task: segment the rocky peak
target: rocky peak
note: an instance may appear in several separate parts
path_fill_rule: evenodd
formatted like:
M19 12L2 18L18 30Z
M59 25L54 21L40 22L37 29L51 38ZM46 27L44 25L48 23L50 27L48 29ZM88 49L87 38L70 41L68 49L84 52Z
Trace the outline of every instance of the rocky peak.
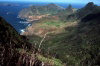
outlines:
M90 2L85 6L88 7L94 6L94 3L93 2Z
M96 5L92 2L89 2L86 6L78 10L77 13L78 18L83 18L89 14L93 13L97 13L100 12L100 7Z
M69 6L65 9L67 12L68 13L73 13L73 9L71 4L69 4Z
M85 7L85 9L89 9L92 10L97 7L93 2L89 2Z
M71 9L72 9L72 5L70 3L68 7L66 8Z

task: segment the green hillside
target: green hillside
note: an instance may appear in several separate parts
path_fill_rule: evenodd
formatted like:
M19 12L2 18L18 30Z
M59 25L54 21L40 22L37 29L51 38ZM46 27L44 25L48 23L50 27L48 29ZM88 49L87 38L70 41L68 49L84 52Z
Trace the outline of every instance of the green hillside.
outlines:
M43 15L50 14L51 15L55 14L64 9L64 8L61 7L55 4L51 4L53 3L42 6L34 6L34 5L29 7L29 8L22 9L19 14L19 17L22 18L27 18L28 16L32 16Z
M100 51L100 43L99 45L100 39L100 35L99 37L100 31L99 32L100 28L99 30L100 26L100 22L99 24L100 18L100 13L96 13L98 14L93 14L91 15L92 14L89 15L82 19L82 21L77 24L79 25L67 27L67 25L65 29L67 31L54 35L56 34L47 34L47 35L41 46L41 50L44 55L50 55L61 60L62 61L64 62L62 63L67 63L65 64L69 66L73 66L77 65L79 66L83 65L86 66L90 65L91 66L91 65L96 66L94 65L99 65ZM43 38L32 39L32 37L31 35L30 41L34 43L34 42L37 43L36 47L37 45L37 48L39 43L37 42L39 41ZM87 20L90 15L92 16L95 16L89 19L91 20ZM88 21L83 21L86 20Z
M68 19L69 17L69 20L68 21L64 21L58 20L58 23L56 19L52 19L45 18L41 19L38 23L34 24L26 29L33 27L35 31L36 30L37 33L41 31L42 30L38 31L38 29L44 28L45 29L50 29L55 26L55 27L59 28L57 30L53 30L58 33L53 33L50 31L49 30L45 32L42 36L37 34L35 34L36 33L32 31L34 30L27 30L27 32L30 31L30 33L26 36L29 38L29 42L34 43L35 43L35 46L40 49L42 55L46 56L50 55L50 57L54 57L61 60L67 66L97 66L95 65L99 66L100 60L99 61L100 55L100 24L100 17L99 6L97 6L90 2L86 6L81 9L78 10L78 11L71 14L64 18ZM62 27L63 25L63 29L59 29ZM41 45L40 42L40 41L42 41ZM93 10L89 10L93 8ZM32 32L33 34L29 34ZM78 15L81 14L82 16ZM89 7L90 9L87 8ZM87 13L90 12L92 13ZM89 12L86 12L87 11ZM85 13L87 14L84 14ZM62 15L63 17L63 14ZM72 19L74 20L71 20ZM43 27L40 27L41 26ZM60 32L57 32L58 31ZM33 38L34 37L36 38Z
M42 66L43 63L45 66L64 66L64 64L60 60L53 57L50 58L42 56L41 52L38 51L35 47L35 45L33 45L27 41L29 40L24 36L19 35L16 30L1 17L0 18L0 66Z

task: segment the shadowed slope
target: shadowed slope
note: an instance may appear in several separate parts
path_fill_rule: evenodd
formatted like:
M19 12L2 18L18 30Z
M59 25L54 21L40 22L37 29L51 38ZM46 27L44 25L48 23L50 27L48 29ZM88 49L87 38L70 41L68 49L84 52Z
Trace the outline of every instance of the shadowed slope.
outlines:
M27 39L26 38L19 35L14 28L10 25L1 17L0 18L0 66L16 66L14 65L19 66L24 66L22 65L27 66L41 66L40 63L41 65L41 61L37 60L35 56L34 57L34 52L32 56L27 54L27 51L31 49L33 51L35 51L30 48L32 48L31 44L26 41ZM23 49L23 52L20 52L17 50L22 49Z

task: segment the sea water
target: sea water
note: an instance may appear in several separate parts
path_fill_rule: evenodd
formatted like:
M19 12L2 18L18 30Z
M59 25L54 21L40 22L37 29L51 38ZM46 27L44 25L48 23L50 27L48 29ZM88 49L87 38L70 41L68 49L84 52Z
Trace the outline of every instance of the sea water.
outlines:
M32 3L26 3L16 2L18 3L14 2L0 2L0 16L2 17L10 24L15 28L18 33L24 32L24 29L28 26L30 26L30 23L23 19L18 18L18 15L20 11L24 8L27 8L32 5L38 6L42 6L50 3L34 3L36 2ZM72 4L73 8L81 8L85 5L76 4ZM65 8L70 4L64 3L56 3L56 4ZM14 4L10 6L6 5L2 5L6 3L7 4Z

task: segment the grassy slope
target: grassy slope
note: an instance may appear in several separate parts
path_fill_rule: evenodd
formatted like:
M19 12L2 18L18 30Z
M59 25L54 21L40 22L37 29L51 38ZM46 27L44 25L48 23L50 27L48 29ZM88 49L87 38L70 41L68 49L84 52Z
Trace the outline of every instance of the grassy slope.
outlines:
M100 25L99 24L99 18L96 19L94 16L94 19L90 19L89 21L85 22L84 21L80 22L79 23L78 25L74 24L76 25L70 25L70 26L64 23L63 24L58 22L57 25L59 24L63 25L67 26L66 27L63 32L56 34L48 34L46 37L46 38L42 44L41 49L44 55L47 54L48 54L59 59L65 63L66 63L66 65L70 66L81 65L79 66L84 65L86 66L91 65L95 65L99 63L99 59L98 59L100 56L100 52L99 54L100 48L100 43L99 45L100 40L98 39L100 39L99 32ZM57 22L53 23L55 22L51 23L53 22L47 23L49 22L44 22L40 25L43 27L44 26L57 26L55 25L56 23ZM35 41L37 41L37 46L38 48L38 43L39 45L38 41L39 40L40 42L41 38L39 38L38 40L36 39ZM69 24L71 24L70 21ZM86 17L85 19L87 19ZM58 29L59 31L59 28ZM32 42L32 39L31 40Z
M32 26L28 27L27 28L25 33L23 34L27 35L31 35L36 34L34 35L42 36L43 37L45 33L52 33L50 34L54 33L52 34L58 34L65 31L65 29L63 28L72 26L77 25L77 22L66 22L59 20L59 18L51 16L43 18L39 21L39 22L34 24L33 22Z
M39 54L35 54L36 48L35 50L34 46L31 45L26 38L18 34L16 30L2 18L0 16L0 65L3 66L10 66L14 65L19 66L25 65L24 66L28 65L29 66L30 64L34 64L31 66L41 66L41 61L45 62L44 63L44 65L49 66L58 66L57 64L59 64L59 66L64 66L63 65L61 61L54 58L53 57L49 59L50 58L43 57L43 56ZM30 63L31 62L33 63Z
M92 13L92 18L91 17L91 15L89 16L86 16L90 14L91 13L86 13L86 10L88 10L88 8L84 9L86 8L83 8L81 13L81 10L78 11L80 11L79 14L83 14L85 15L79 17L85 17L84 20L85 19L88 21L86 22L83 20L84 21L80 21L79 24L76 20L76 22L71 22L66 23L60 20L48 19L44 19L38 23L34 25L33 26L33 27L36 26L35 28L41 29L39 28L47 29L48 31L46 32L51 32L48 29L57 28L56 30L53 30L58 33L54 34L56 33L51 33L47 35L45 40L43 42L41 46L42 53L45 55L49 55L48 54L59 59L65 63L67 64L65 65L72 66L91 66L100 65L99 62L100 62L98 58L100 58L100 46L99 41L100 43L100 38L99 34L100 32L99 30L100 26L99 22L100 17L99 16L97 17L93 17L94 16ZM31 42L34 43L34 42L36 43L36 47L38 47L42 38L38 37L38 38L31 39L34 37L29 37ZM62 15L60 18L64 17L63 20L66 21L65 18L66 20L66 16L65 11L63 14L65 14L65 15ZM71 16L73 20L70 21L72 21L75 19L73 19L75 15L73 14L70 16L69 17L69 22L70 20L70 18ZM92 10L95 11L96 5L95 8L93 4L94 9ZM92 9L91 6L89 8L90 8L88 12ZM96 12L97 13L98 11L98 7ZM60 30L61 27L64 28ZM82 13L85 12L86 14ZM59 13L61 14L63 13ZM87 17L89 17L91 18L89 18ZM58 30L59 32L57 32ZM88 20L87 19L90 19Z
M51 39L45 41L42 47L42 48L45 52L45 48L46 50L47 48L51 55L53 54L55 54L55 56L65 62L69 65L94 65L98 63L98 57L100 57L100 46L99 41L100 43L99 28L100 28L99 21L99 17L98 19L94 19L89 21L85 23L85 22L80 23L82 22L80 22L78 26L74 27L75 28L71 27L66 29L66 33L65 31L64 33L53 36L52 37ZM65 50L67 51L64 51Z
M21 48L25 49L26 46L28 50L29 49L30 49L31 46L29 42L25 41L26 39L19 35L15 29L10 25L1 17L0 18L0 65L3 66L7 66L5 65L11 66L12 65L16 65L18 62L19 57L21 57L20 53L15 49Z

